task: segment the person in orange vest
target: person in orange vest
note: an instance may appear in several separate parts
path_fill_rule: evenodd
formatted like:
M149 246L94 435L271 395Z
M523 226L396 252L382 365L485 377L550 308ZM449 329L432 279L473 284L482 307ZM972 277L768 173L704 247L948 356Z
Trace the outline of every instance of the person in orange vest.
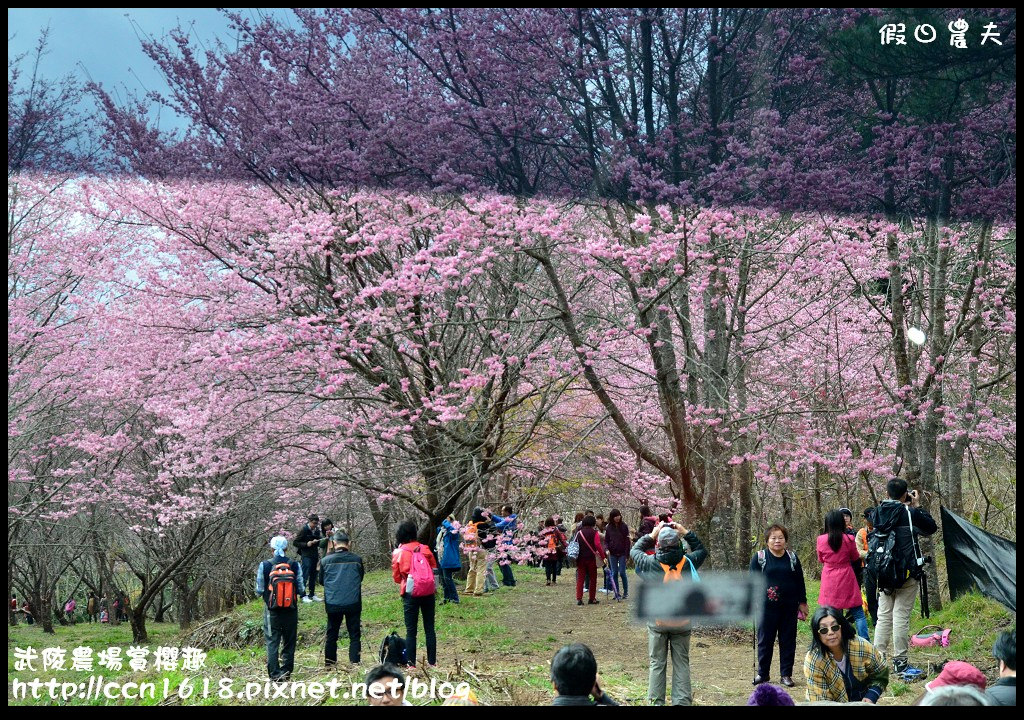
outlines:
M666 523L659 521L649 533L640 536L630 551L637 574L647 582L691 582L693 574L707 558L707 551L695 533L675 522ZM688 620L666 622L656 621L648 624L650 666L648 698L652 704L663 705L665 701L668 653L671 648L672 668L672 705L692 705L692 693L689 662L690 625ZM684 539L691 551L685 552L683 544ZM655 555L648 555L647 551L656 547Z
M865 561L862 561L862 589L867 602L869 615L873 626L877 625L878 598L877 580L872 570ZM870 542L874 534L873 518L874 514L874 508L867 508L864 512L865 526L859 529L856 536L856 541L859 553L868 554Z
M294 668L294 658L297 635L299 598L303 595L305 587L300 565L297 561L286 556L288 542L284 536L274 536L269 543L274 552L273 557L260 563L257 567L255 578L255 592L264 600L264 630L267 653L267 668L270 679L276 682L288 681Z

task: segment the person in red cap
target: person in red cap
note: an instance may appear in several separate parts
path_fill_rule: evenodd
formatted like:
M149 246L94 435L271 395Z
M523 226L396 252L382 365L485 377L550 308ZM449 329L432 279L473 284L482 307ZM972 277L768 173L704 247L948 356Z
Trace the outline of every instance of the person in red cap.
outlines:
M925 693L915 701L914 705L932 704L933 697L940 688L961 688L966 687L984 693L986 686L986 677L982 671L968 662L954 660L946 663L942 670L937 677L925 685Z
M970 663L963 661L951 661L946 663L939 675L933 680L925 685L926 690L933 690L943 686L954 685L974 685L983 692L986 688L986 677L982 671Z

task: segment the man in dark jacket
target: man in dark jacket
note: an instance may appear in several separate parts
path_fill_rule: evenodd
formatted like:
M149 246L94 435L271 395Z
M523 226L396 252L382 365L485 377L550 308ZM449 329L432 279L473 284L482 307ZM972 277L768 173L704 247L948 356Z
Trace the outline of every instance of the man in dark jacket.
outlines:
M637 573L645 582L662 583L666 581L666 573L678 574L681 582L690 582L692 573L687 563L698 569L707 557L707 552L695 533L674 522L658 522L650 533L641 535L630 551ZM648 624L650 664L648 697L652 704L664 705L666 688L666 672L669 648L672 656L672 705L692 705L692 693L689 663L690 624L688 620L655 622ZM690 553L684 552L683 539L690 548ZM654 556L646 553L657 546Z
M304 585L299 563L286 557L287 541L283 536L276 536L269 542L275 553L271 559L261 562L256 571L255 586L256 593L262 596L265 604L264 621L264 628L267 652L267 666L270 679L274 681L286 681L293 670L298 618L297 604L293 604L291 608L283 609L270 609L271 595L271 571L278 565L287 564L294 575L296 586L296 596L303 593Z
M325 556L321 562L320 580L323 587L327 624L325 648L325 660L328 667L337 663L337 642L342 621L345 621L349 639L349 661L354 664L360 662L361 648L361 583L365 574L362 559L349 550L350 537L340 529L333 534L332 541L336 550Z
M319 544L322 537L319 527L319 517L315 514L310 514L307 519L307 523L301 528L296 537L294 544L300 555L303 580L309 596L303 597L302 602L320 601L315 595L316 579L316 570L319 559Z
M929 513L918 506L919 500L917 491L909 491L905 480L894 478L887 483L888 499L876 508L874 522L876 537L880 544L890 531L895 533L895 554L903 567L911 568L900 586L895 588L879 588L881 592L878 599L878 614L873 645L888 657L892 640L893 669L897 675L919 676L921 671L908 665L908 657L911 614L917 593L919 579L923 571L923 556L917 540L918 535L932 535L938 528Z
M992 651L993 656L999 661L999 679L987 689L986 695L994 704L1004 706L1016 706L1015 637L1015 630L1001 633L998 637Z
M558 651L551 662L551 680L557 696L551 703L555 706L618 706L617 702L603 692L598 683L596 660L591 650L584 644L574 644L565 646Z

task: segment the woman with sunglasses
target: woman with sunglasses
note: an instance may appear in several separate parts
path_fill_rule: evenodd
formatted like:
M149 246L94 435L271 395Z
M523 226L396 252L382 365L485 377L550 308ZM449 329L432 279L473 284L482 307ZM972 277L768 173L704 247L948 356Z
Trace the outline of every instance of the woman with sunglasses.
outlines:
M804 661L804 672L807 682L807 700L812 701L857 702L876 703L888 684L889 672L888 664L882 655L866 640L856 635L853 627L844 617L842 611L832 607L824 606L816 610L811 619L812 641Z

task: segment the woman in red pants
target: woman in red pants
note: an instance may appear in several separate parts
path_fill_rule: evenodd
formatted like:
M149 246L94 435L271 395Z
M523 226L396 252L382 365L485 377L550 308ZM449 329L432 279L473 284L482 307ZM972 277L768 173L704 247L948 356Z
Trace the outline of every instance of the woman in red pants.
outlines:
M589 604L600 604L596 599L597 583L597 562L599 557L603 566L606 562L606 554L601 544L600 537L596 527L596 520L594 516L588 515L582 520L582 525L577 533L576 538L579 545L579 554L577 560L577 584L576 591L577 605L583 605L583 589L585 581L588 581L589 595Z

